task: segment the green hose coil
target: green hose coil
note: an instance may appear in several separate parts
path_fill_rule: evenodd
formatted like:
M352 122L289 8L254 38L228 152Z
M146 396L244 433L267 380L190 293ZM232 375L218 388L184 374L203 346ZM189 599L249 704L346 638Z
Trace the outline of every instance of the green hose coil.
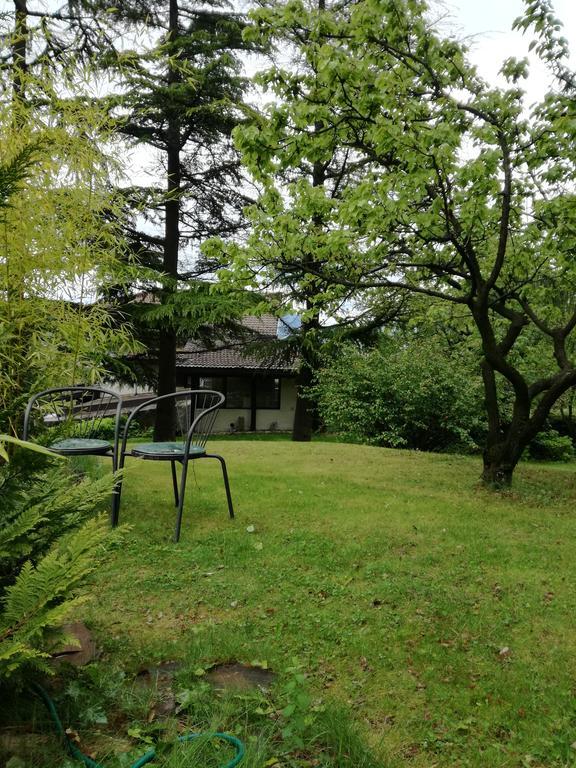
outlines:
M71 756L80 761L88 768L106 768L101 764L96 762L82 752L69 737L63 727L53 701L44 689L39 684L32 684L32 691L39 696L45 705L51 717L59 736L64 743L66 748ZM245 753L245 748L242 741L230 734L216 732L208 734L198 733L192 733L179 737L178 741L185 743L204 737L215 738L228 743L235 747L236 753L232 759L221 768L234 768L243 760ZM156 752L152 749L140 757L130 768L139 768L152 762L156 757Z

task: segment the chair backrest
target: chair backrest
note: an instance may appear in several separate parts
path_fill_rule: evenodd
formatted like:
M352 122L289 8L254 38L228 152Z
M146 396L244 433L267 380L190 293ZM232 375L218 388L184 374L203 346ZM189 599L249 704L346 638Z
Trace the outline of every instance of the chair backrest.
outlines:
M132 421L137 415L147 411L155 410L157 402L171 399L175 401L177 431L184 437L187 445L193 444L204 447L213 428L218 411L225 401L225 397L222 393L212 390L197 389L199 390L183 390L152 398L134 409L129 415L125 425L122 442L121 451L125 451L130 425Z
M112 441L116 452L119 436L122 399L120 395L112 391L98 387L71 386L47 389L32 396L27 405L24 418L23 439L53 440L62 437L89 438L104 437ZM102 421L108 418L113 420L108 429Z

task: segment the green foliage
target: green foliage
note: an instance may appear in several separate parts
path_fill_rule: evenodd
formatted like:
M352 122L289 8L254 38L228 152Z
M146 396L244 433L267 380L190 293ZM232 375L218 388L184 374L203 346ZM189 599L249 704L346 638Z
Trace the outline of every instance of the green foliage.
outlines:
M555 429L549 429L538 434L531 442L529 446L529 454L531 458L538 460L543 460L567 462L572 460L575 454L573 442L570 437L561 435Z
M46 456L49 456L57 460L64 460L64 457L54 453L44 446L17 438L10 435L0 434L0 458L4 461L9 461L9 455L6 446L18 446Z
M85 478L79 481L66 466L55 467L53 460L19 451L10 462L0 466L0 597L2 604L0 611L0 682L31 667L48 671L45 661L47 633L60 625L72 607L82 599L76 590L102 557L107 524L92 516L110 496L112 482L109 475L95 481Z
M312 701L306 686L306 674L301 665L297 664L287 670L287 679L281 689L282 706L281 710L282 720L282 736L289 749L303 749L314 739L314 731L315 717L311 710Z
M487 424L484 479L489 485L508 484L523 449L544 426L554 404L576 383L576 365L573 354L576 320L574 259L576 212L574 201L576 121L573 116L575 77L567 68L567 42L558 36L560 27L549 0L529 0L518 28L535 30L537 51L547 64L559 87L531 107L518 83L528 75L527 63L510 59L503 66L507 87L495 89L481 79L468 59L465 45L439 35L428 19L428 3L361 0L353 4L313 7L297 1L264 5L252 12L256 27L248 34L290 46L297 64L290 70L276 66L258 77L273 98L264 112L236 129L235 138L247 166L261 186L261 196L249 212L253 228L245 245L222 249L231 262L231 273L256 283L282 272L285 284L304 286L308 314L321 308L333 316L347 308L373 319L381 307L409 294L425 297L428 304L444 303L472 324L481 344L483 396ZM311 169L326 169L331 183L315 184ZM338 173L333 158L349 162L349 173Z
M532 29L536 36L529 45L530 50L534 49L538 56L550 66L558 78L565 86L573 91L576 85L576 80L568 65L569 61L569 44L567 39L560 34L563 26L561 20L556 17L551 0L525 0L524 14L515 20L513 27L524 32Z
M98 555L107 534L106 525L102 519L87 521L80 529L59 538L55 546L34 566L30 560L26 561L18 573L15 582L4 590L2 612L0 616L0 680L7 678L26 667L32 666L44 672L51 672L45 661L49 655L44 646L47 631L59 628L72 609L84 599L73 594L77 588L96 567Z
M370 351L363 351L350 346L344 348L334 361L320 372L315 390L320 412L329 430L340 433L352 440L371 444L433 451L456 450L474 451L483 437L484 425L479 401L481 396L480 385L473 370L455 354L451 355L439 344L432 341L409 341L404 344L394 342Z
M100 381L106 370L106 358L138 349L131 339L128 323L115 328L109 304L95 301L100 286L123 281L129 271L118 261L124 247L115 222L116 202L108 184L116 169L111 147L100 148L110 134L111 124L102 110L79 99L58 97L49 81L27 78L26 84L44 106L36 111L15 99L0 106L0 431L18 433L20 418L29 395L48 386Z
M107 417L100 420L92 434L94 438L106 440L113 440L115 433L115 428L116 422L115 418ZM141 425L137 420L133 420L130 425L128 437L132 438L148 436L150 431L149 427ZM120 420L120 437L123 433L125 424L128 417L124 414Z

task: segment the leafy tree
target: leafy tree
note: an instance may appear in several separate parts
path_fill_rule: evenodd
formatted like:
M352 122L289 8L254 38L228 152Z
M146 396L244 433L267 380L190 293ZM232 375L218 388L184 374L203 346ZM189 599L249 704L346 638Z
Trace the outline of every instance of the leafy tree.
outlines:
M35 78L29 71L27 55L28 34L26 2L17 2L12 67L1 72L12 84L0 104L0 427L15 432L29 393L53 384L101 377L105 356L134 349L127 330L113 331L107 305L93 302L93 285L109 278L118 279L116 258L121 245L116 226L105 219L115 208L108 184L111 163L108 155L98 151L96 140L101 139L108 120L100 111L70 94L59 96L50 77ZM12 684L15 677L32 667L46 672L47 638L81 599L77 588L97 565L107 533L102 521L90 518L112 491L112 478L81 482L69 472L17 454L8 465L3 443L19 442L10 435L0 437L0 684Z
M308 248L321 249L324 258L303 266L310 278L329 286L333 306L352 293L367 306L394 291L420 295L431 302L450 303L467 315L481 341L481 364L488 429L485 446L483 479L488 485L507 486L524 448L543 427L553 406L576 382L576 364L570 352L576 321L574 298L575 166L573 148L576 127L573 92L566 78L561 79L562 90L550 93L527 114L520 82L527 76L527 63L508 59L502 67L510 85L505 89L490 88L467 61L465 48L454 40L438 37L427 19L425 1L364 0L344 7L339 15L309 9L297 0L261 13L256 30L301 29L301 54L316 63L316 98L291 104L292 124L279 120L270 124L264 137L254 137L246 152L261 156L261 181L269 187L254 218L254 242L274 244L279 233L294 246L298 238L293 215L294 205L311 222L318 209L335 223L327 232L307 231ZM321 188L300 182L291 200L274 193L272 179L279 163L297 167L304 158L323 158L336 140L349 148L366 168L337 200ZM525 339L537 337L547 351L537 374L525 351ZM511 415L501 411L502 390L512 393ZM550 29L550 19L545 16L540 27Z
M320 18L338 18L344 13L341 6L317 0L312 3L302 3L303 14L289 12L288 6L265 2L253 15L254 26L247 29L245 35L261 44L274 46L281 63L290 57L290 69L280 63L256 76L256 83L274 99L259 111L250 111L250 119L235 129L234 138L246 165L261 188L259 200L248 210L255 230L246 244L233 243L226 248L215 242L205 245L206 252L227 252L219 257L233 264L226 281L266 288L272 292L278 315L294 306L302 314L302 327L290 341L299 361L293 440L309 440L314 427L314 403L306 396L320 362L323 341L335 334L335 317L343 328L350 324L345 302L354 293L335 295L330 283L321 276L328 259L326 244L337 237L338 224L333 215L333 208L343 197L349 184L355 184L370 162L358 155L343 136L331 130L330 106L323 104L323 88L317 39L320 31ZM391 291L390 296L371 307L367 317L354 317L354 325L381 326L397 314L399 303ZM307 133L314 134L313 151L305 146ZM284 24L275 23L285 10ZM326 309L332 314L328 321Z

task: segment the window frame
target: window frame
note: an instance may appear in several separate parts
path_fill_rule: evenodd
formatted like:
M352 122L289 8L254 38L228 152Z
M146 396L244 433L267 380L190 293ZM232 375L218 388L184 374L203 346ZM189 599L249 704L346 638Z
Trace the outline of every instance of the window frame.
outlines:
M239 376L236 374L224 374L212 373L208 375L200 374L185 374L188 388L192 389L197 388L201 388L200 383L200 379L219 379L223 381L224 385L221 391L217 386L216 389L224 394L226 399L222 407L225 410L248 411L256 410L259 411L277 411L281 410L282 402L282 381L283 377L277 375L269 376L265 375L245 376ZM246 407L230 406L228 403L229 379L245 379L250 385L251 392L250 397L250 405ZM274 406L257 406L258 386L259 382L267 380L268 379L278 380L277 398Z

